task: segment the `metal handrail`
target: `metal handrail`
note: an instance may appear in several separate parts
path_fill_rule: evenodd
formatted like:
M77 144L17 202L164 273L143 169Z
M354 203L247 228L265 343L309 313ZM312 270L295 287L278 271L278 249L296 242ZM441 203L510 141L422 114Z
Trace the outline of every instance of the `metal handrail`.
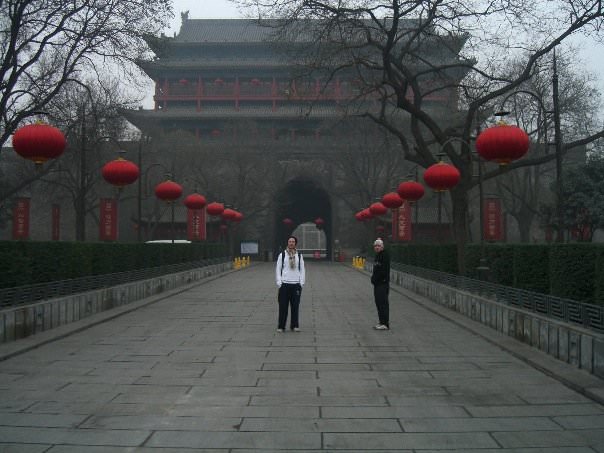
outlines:
M602 306L549 295L545 294L507 286L424 268L398 263L392 263L391 268L406 273L482 296L498 302L517 307L559 320L576 324L600 332L604 332L604 310Z
M150 268L70 279L9 288L0 289L0 308L4 308L18 306L62 296L80 293L119 285L135 281L148 279L160 276L212 265L228 261L228 258L224 257L161 266Z

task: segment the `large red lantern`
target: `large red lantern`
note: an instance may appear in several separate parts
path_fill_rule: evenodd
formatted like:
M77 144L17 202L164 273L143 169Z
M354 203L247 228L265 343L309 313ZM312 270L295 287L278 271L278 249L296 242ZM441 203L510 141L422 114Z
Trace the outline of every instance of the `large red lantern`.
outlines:
M225 209L223 203L213 202L209 204L208 204L206 209L208 214L212 216L218 216L222 214L224 210Z
M194 193L187 196L184 201L184 205L189 209L194 210L198 210L203 208L206 204L206 198L202 195Z
M138 166L132 162L120 157L104 165L102 169L102 177L109 183L120 188L133 183L137 180L140 174Z
M520 158L526 154L529 148L529 137L526 132L517 126L500 123L481 132L476 141L476 149L479 155L485 159L490 161L494 161L502 165L506 165L515 160Z
M64 134L58 129L45 123L37 123L24 126L17 130L14 134L12 140L13 148L17 154L24 158L31 160L38 166L50 159L56 158L62 154L66 145L66 140Z
M372 203L369 207L369 210L373 216L378 216L383 215L387 213L387 208L380 202L374 202L376 203Z
M156 197L164 201L173 202L181 196L183 191L182 186L170 180L167 180L157 185L155 189L155 193Z
M386 194L382 197L381 203L386 207L390 209L395 209L401 207L404 201L396 192L391 192Z
M401 198L410 202L415 202L422 198L424 194L424 189L423 185L415 181L408 181L400 184L397 189L397 193Z
M425 170L423 177L426 184L434 190L440 192L448 190L455 186L459 182L460 176L459 170L453 166L441 161Z

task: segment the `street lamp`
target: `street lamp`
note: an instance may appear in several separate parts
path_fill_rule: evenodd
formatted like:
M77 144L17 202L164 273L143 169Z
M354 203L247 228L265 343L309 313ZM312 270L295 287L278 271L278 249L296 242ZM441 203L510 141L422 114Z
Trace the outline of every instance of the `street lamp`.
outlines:
M442 157L445 154L438 154L439 162L431 166L425 171L423 176L425 183L437 193L438 197L438 230L439 242L442 242L442 229L441 225L442 207L442 193L454 187L459 181L461 176L459 170L455 167L442 161ZM444 142L441 149L450 141L457 138L454 137Z
M181 196L183 191L182 186L174 182L169 179L171 175L166 175L167 179L163 182L157 185L155 189L155 194L158 199L168 202L171 206L171 236L172 244L174 244L174 233L175 201Z

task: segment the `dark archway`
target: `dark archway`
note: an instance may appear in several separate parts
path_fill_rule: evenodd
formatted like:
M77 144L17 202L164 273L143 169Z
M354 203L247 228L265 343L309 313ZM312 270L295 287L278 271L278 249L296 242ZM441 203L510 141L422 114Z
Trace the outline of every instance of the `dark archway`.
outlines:
M299 178L289 182L276 194L275 241L274 250L278 253L285 247L287 237L297 226L308 222L312 222L319 217L325 221L323 227L326 237L327 259L332 260L332 233L333 227L331 203L327 192L311 180ZM282 223L285 218L291 219L294 223L290 226Z

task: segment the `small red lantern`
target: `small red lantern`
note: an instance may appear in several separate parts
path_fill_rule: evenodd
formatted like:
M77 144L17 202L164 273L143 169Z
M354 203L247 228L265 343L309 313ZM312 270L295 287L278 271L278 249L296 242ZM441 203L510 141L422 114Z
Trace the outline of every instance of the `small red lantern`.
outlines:
M481 132L476 141L476 149L479 155L487 160L496 162L500 165L505 165L524 156L528 152L530 142L529 137L525 131L516 126L507 124L502 122Z
M460 176L459 170L453 166L441 161L425 170L423 178L426 184L434 190L440 192L448 190L455 186L459 182Z
M183 78L184 79L180 79L179 82L182 85L188 85L189 81L187 79Z
M180 185L170 180L167 180L157 185L155 189L155 195L160 199L168 202L172 202L178 199L182 194L183 189Z
M224 84L224 80L220 78L216 78L214 81L214 84L220 86L222 86Z
M423 185L415 181L408 181L400 184L397 189L397 193L401 198L410 202L415 202L422 198L424 194L424 189Z
M320 217L319 217L315 219L314 222L317 229L321 229L322 228L324 224L324 220Z
M250 80L250 84L254 86L259 86L261 83L259 79L255 78L254 78Z
M387 213L387 208L380 202L374 202L376 203L372 203L369 207L369 210L373 216L378 216L383 215Z
M398 208L403 205L404 200L395 192L391 192L386 194L382 197L381 203L386 207L390 209L394 209Z
M137 165L120 157L104 165L102 169L102 177L109 183L120 188L133 183L138 179L140 173Z
M48 160L59 157L64 151L66 144L66 140L64 134L58 129L45 123L37 123L24 126L17 130L14 134L12 140L13 148L17 154L26 159L32 160L38 166Z
M364 220L369 220L373 218L374 216L372 212L371 212L369 208L366 208L361 211L361 212L363 216Z
M227 208L223 210L221 214L220 214L222 219L226 221L233 221L237 215L236 211L229 208Z
M222 214L224 210L224 206L222 203L214 202L207 205L207 213L212 216L218 216Z
M235 216L234 214L232 221L237 222L243 221L244 215L238 211L234 211L235 212Z
M365 220L362 211L360 211L356 213L355 212L354 216L357 221L363 221Z
M184 201L184 205L189 209L193 210L197 210L201 209L206 206L206 198L202 195L194 193L187 196Z
M289 227L293 226L294 223L292 219L288 218L284 218L282 221L282 223L288 227Z

